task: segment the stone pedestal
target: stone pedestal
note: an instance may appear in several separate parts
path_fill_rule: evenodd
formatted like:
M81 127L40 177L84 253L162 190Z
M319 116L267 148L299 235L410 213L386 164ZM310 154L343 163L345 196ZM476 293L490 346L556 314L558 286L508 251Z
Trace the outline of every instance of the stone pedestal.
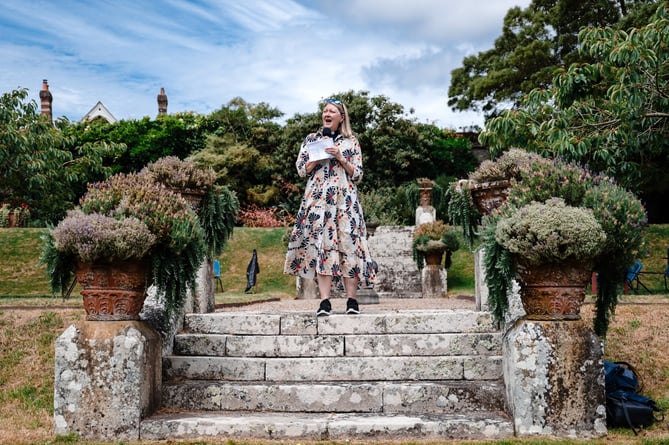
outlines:
M603 351L601 340L594 333L588 324L582 320L570 321L536 321L520 320L506 334L503 345L504 372L509 410L513 419L516 436L552 436L582 438L603 436L607 433L606 422L604 376L602 361Z
M426 206L420 205L422 206L417 207L415 214L415 225L417 226L421 224L426 223L434 222L436 219L436 209L430 205L424 205Z
M209 259L205 259L201 265L198 272L196 293L193 297L192 308L192 313L210 313L215 311L214 275L213 272L213 260ZM187 308L187 312L191 312Z
M372 257L378 266L374 288L381 298L421 298L421 276L413 259L412 246L412 236L415 226L379 226L373 235L368 238L368 246Z
M359 304L379 304L379 296L377 292L372 288L362 288L357 291L356 295L356 299Z
M296 299L320 299L320 293L316 279L308 279L297 275L296 280Z
M484 264L484 255L485 251L482 247L474 251L475 273L475 295L476 309L480 311L489 312L491 309L489 301L489 292ZM508 308L506 312L502 327L506 329L514 324L518 319L523 318L526 314L521 302L520 291L520 287L517 280L513 280L511 289L509 289L507 294Z
M84 321L68 327L55 342L55 381L54 414L55 434L61 435L74 434L83 439L98 441L139 441L140 421L159 407L161 387L161 336L152 328L142 321Z
M439 265L425 265L421 272L422 296L424 298L441 298L447 295L447 273L443 266Z
M485 280L484 255L484 248L479 248L474 253L474 262L475 284L475 294L476 310L487 312L491 310L488 302L488 288Z

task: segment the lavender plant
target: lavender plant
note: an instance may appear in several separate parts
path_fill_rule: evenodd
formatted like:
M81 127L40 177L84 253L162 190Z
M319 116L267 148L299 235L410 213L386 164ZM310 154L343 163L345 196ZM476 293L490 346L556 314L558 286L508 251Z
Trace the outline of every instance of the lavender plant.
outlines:
M135 217L123 217L118 219L100 214L85 214L79 210L73 210L68 212L67 216L53 229L54 247L65 254L74 255L78 261L85 263L105 261L103 262L121 261L131 259L140 259L146 256L155 244L156 237L143 222Z
M193 191L205 191L209 189L214 185L216 178L215 172L212 169L203 167L190 160L182 160L175 156L166 156L146 165L139 174L148 176L154 181L163 184L169 188Z

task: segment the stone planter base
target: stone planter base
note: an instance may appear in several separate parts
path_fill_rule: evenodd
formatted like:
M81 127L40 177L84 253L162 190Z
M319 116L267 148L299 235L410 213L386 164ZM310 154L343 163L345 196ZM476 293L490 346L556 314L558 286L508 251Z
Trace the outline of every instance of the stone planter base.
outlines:
M112 442L140 440L140 424L142 419L148 416L160 407L162 377L161 336L146 323L137 321L113 322L96 322L84 321L68 327L55 342L55 361L54 432L59 435L72 434L85 440Z
M472 198L477 209L482 215L490 215L493 210L500 207L506 200L509 193L510 181L506 180L501 180L495 181L474 184L471 189Z
M580 437L600 437L607 434L604 384L602 359L603 355L602 343L585 321L542 321L520 320L505 336L503 345L504 375L509 410L512 415L516 436Z

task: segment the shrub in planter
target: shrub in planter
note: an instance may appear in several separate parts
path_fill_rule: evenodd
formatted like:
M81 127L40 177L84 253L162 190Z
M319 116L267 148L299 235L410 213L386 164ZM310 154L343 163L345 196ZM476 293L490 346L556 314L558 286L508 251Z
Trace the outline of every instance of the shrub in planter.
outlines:
M9 203L3 203L0 207L0 227L26 227L30 220L30 207L25 203L21 203L17 205L13 205Z
M507 307L507 293L510 281L515 276L510 251L496 239L497 224L508 216L510 209L523 207L533 202L543 202L548 199L561 198L567 206L589 209L607 236L600 253L594 259L594 269L597 273L598 280L594 326L596 334L606 336L610 317L614 312L618 296L618 287L622 280L625 271L639 255L643 247L647 219L644 207L635 195L617 185L610 178L592 173L586 168L560 160L533 159L512 182L507 202L494 214L485 218L481 241L485 249L484 263L489 291L489 299L495 318L502 321Z
M495 241L509 252L516 258L520 258L528 264L556 263L571 260L586 260L593 259L602 252L606 239L606 234L590 209L567 206L561 198L552 198L543 203L534 202L520 208L510 210L509 216L500 218L496 224Z
M468 241L471 248L477 235L477 228L482 216L501 205L505 200L512 183L521 176L521 172L529 168L532 162L536 162L543 159L540 155L517 148L512 148L495 160L484 160L475 171L471 173L466 180L461 180L451 184L447 191L449 201L448 216L451 223L461 226L463 235ZM489 190L491 202L487 203L481 202Z
M160 183L171 189L191 191L205 191L209 189L214 185L216 178L215 172L212 169L203 167L190 160L182 160L175 156L166 156L146 165L139 174L150 176L153 181Z
M215 185L216 175L213 169L202 166L189 159L183 160L175 156L167 156L148 164L139 174L148 180L161 184L173 191L182 195L197 212L199 220L205 234L205 242L208 256L212 258L221 254L228 240L232 236L239 209L239 202L235 194L228 187Z
M150 262L150 277L158 292L165 300L166 316L170 317L172 312L182 306L189 290L194 288L197 274L205 253L205 235L193 210L179 194L170 191L161 185L137 174L117 174L102 182L90 184L87 192L81 199L79 209L60 222L58 226L47 231L41 261L46 264L53 290L63 292L70 283L78 265L85 260L102 259L106 261L119 256L142 258L141 252L147 250L143 258ZM119 227L127 223L129 227L127 231ZM137 241L136 247L125 244ZM84 245L86 240L90 240L91 246ZM147 227L150 237L141 227ZM121 234L131 236L124 240Z
M65 255L72 255L79 261L84 263L121 261L131 259L140 259L146 257L156 241L156 237L143 222L134 216L115 218L96 213L90 214L85 214L79 210L71 210L63 220L51 232L54 244L54 248Z
M413 257L419 270L423 268L426 256L433 252L438 253L446 253L445 268L450 267L451 259L451 253L459 249L459 243L455 231L447 224L440 220L432 222L424 223L419 225L414 232L412 245L413 251Z

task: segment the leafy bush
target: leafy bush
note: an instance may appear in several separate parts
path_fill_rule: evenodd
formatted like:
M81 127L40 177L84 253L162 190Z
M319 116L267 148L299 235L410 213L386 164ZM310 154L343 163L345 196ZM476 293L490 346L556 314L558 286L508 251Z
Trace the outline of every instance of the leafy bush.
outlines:
M526 263L533 264L551 263L567 260L575 260L594 259L602 250L607 236L589 209L566 206L562 199L552 198L543 203L533 203L512 211L509 216L499 220L496 227L495 241L516 257L522 258Z

